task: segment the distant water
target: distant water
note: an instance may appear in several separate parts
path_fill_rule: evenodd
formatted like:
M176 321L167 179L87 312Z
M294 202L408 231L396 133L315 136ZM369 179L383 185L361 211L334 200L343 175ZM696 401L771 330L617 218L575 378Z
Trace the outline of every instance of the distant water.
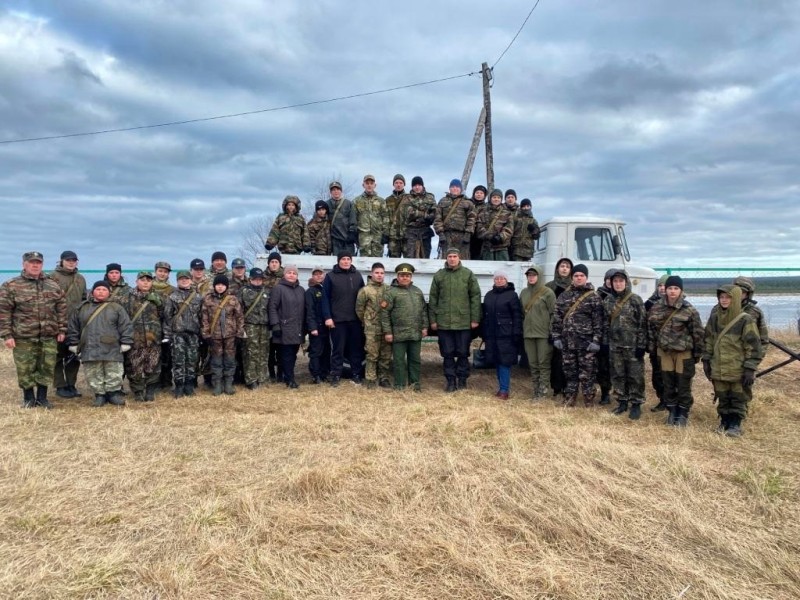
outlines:
M797 324L800 317L800 295L766 295L760 296L756 294L755 298L757 305L764 313L769 327L777 329L790 329L795 332L797 331ZM689 295L688 299L698 310L704 323L707 319L713 306L718 302L715 296L693 296Z

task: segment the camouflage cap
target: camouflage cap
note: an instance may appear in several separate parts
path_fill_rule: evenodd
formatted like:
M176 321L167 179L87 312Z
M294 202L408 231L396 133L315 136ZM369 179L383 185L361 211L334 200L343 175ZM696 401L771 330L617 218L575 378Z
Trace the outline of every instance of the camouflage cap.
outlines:
M461 252L460 249L456 248L449 248L446 253L446 256L455 255L456 255L460 256Z
M155 263L154 268L155 269L163 268L169 271L172 271L170 263L164 261L159 261Z
M333 180L335 181L331 181L329 185L329 189L332 189L337 188L341 190L343 190L342 185L339 181Z
M396 266L395 270L396 274L406 273L413 274L415 270L414 266L409 263L401 263Z
M24 253L22 257L24 261L38 261L43 262L43 256L41 252L35 251L30 251Z
M148 278L153 279L154 277L151 271L139 271L137 275L137 280L139 279Z
M752 294L755 290L755 284L752 278L742 276L738 276L734 279L733 284L739 287L743 290Z
M371 181L375 182L376 180L375 176L371 174L366 174L363 178L363 182Z
M177 279L187 278L191 279L191 275L189 271L185 270L182 270L177 272Z
M232 262L231 264L232 268L245 268L246 266L245 260L241 258L235 258Z

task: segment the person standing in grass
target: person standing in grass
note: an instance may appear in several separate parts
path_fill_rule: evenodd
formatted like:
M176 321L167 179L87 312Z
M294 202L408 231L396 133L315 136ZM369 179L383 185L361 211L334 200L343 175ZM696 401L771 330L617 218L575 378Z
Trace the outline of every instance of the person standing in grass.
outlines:
M401 263L395 269L396 277L385 297L385 306L381 314L381 322L385 340L392 345L394 384L394 389L403 391L409 383L415 391L421 391L420 373L421 363L421 340L428 334L428 312L423 293L412 281L414 268L410 263Z
M750 398L745 390L752 387L755 380L755 373L761 358L761 345L758 329L753 318L742 309L742 288L735 285L723 285L717 289L718 304L714 309L705 327L704 346L702 358L704 374L713 384L720 424L717 431L732 438L742 436L741 422L746 418Z
M264 275L262 269L254 268L250 270L249 280L238 292L238 299L242 303L245 334L243 355L244 369L244 382L248 390L255 390L259 385L268 383L268 373L267 368L270 345L270 335L268 306L270 291L264 284Z
M148 271L142 271L137 274L136 287L119 301L130 317L134 330L134 340L131 350L125 354L125 370L135 401L154 401L160 379L161 359L161 344L163 337L162 323L163 311L163 298L152 290L153 274Z
M54 271L49 274L50 278L56 281L64 292L67 305L67 318L69 319L78 306L87 299L87 287L85 279L78 271L78 255L73 251L67 250L61 253L59 262ZM80 366L80 360L73 354L69 352L66 342L58 343L58 352L54 380L57 396L64 398L81 397L80 393L76 387L78 373Z
M508 400L510 391L511 375L511 368L517 361L519 353L519 344L523 334L523 323L522 310L519 298L515 292L513 283L508 281L508 274L503 270L499 270L494 273L494 286L485 296L483 306L482 330L487 362L495 365L498 384L498 389L495 396L502 400Z
M372 265L371 272L366 285L359 290L356 299L356 313L363 326L365 335L365 351L366 355L365 380L367 388L373 389L378 385L387 388L391 386L389 378L392 352L391 344L385 341L381 328L380 312L385 304L385 294L388 288L384 283L385 269L383 263L377 262Z
M752 317L759 333L760 343L760 349L759 364L764 357L769 346L769 331L763 311L757 306L757 302L753 297L756 289L754 281L751 278L743 276L737 276L732 283L742 290L742 310ZM744 391L748 398L748 402L753 400L753 385L744 387Z
M566 257L560 259L556 264L554 275L554 279L546 283L546 286L554 292L556 299L558 299L562 293L568 289L571 284L571 274L573 266L572 260ZM556 397L562 394L566 387L566 382L563 369L563 354L558 348L553 347L551 366L551 375L550 384L553 390L553 396ZM552 335L549 340L552 345Z
M236 339L245 337L243 313L241 305L234 296L229 294L229 280L225 274L216 275L213 281L213 291L204 297L201 312L201 335L207 342L209 348L213 395L218 396L224 393L230 395L235 393L233 382L236 367L235 358Z
M202 304L202 295L193 287L190 272L184 270L177 273L178 288L169 295L164 303L163 333L172 354L171 364L175 398L194 395L199 356L200 312Z
M519 293L523 314L523 333L524 345L530 370L532 383L532 399L536 400L548 396L551 370L552 348L549 342L550 321L555 308L556 298L554 292L543 283L539 267L531 266L526 271L527 287Z
M318 266L313 269L311 277L308 282L308 287L305 293L305 310L306 326L309 336L309 369L313 384L320 384L327 381L331 366L331 346L329 329L325 325L325 320L322 315L322 301L323 291L322 286L325 276L324 267Z
M352 263L352 252L343 249L337 256L337 263L325 277L323 284L322 313L327 327L330 331L332 351L331 356L331 374L330 385L334 387L339 385L343 370L344 361L346 356L351 367L353 383L360 385L363 377L364 343L364 331L356 313L356 301L359 290L364 286L364 279Z
M278 351L282 369L284 381L291 390L299 387L295 378L295 369L297 353L304 340L305 316L305 291L298 281L298 268L293 265L287 265L284 269L284 276L270 294L268 307L269 321L272 332L272 343L278 345Z
M666 405L664 402L664 395L663 378L660 369L660 361L656 354L648 354L651 367L651 384L658 398L658 403L649 410L652 412L666 411ZM665 285L668 275L662 275L657 282L656 289L650 297L644 303L648 318L653 307L665 294Z

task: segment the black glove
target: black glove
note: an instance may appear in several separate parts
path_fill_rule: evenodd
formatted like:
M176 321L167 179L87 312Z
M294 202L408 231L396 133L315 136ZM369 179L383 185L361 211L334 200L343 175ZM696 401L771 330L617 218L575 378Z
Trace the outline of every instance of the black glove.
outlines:
M644 359L645 352L645 348L636 348L634 352L635 358L640 361Z
M527 230L529 234L533 234L536 228L534 224L532 223L531 223L527 225Z
M274 324L276 325L272 325L271 330L273 334L279 334L281 331L281 326L278 324Z
M346 243L351 244L357 244L358 242L358 234L356 233L350 233L346 239Z
M702 361L703 365L703 370L705 375L708 380L712 380L712 373L710 360L704 360Z
M389 243L389 236L385 234L383 234L381 238L381 244L384 245Z
M274 245L268 244L270 243L265 243L265 245L264 246L266 251L269 252L274 248Z
M494 245L498 245L502 243L502 237L499 235L495 235L490 238L490 242Z
M302 252L307 253L311 253L312 251L312 247L308 246L304 246L306 247L303 247Z
M435 219L433 215L428 215L423 218L425 225L430 226L432 225Z
M755 378L755 371L752 369L744 369L741 382L744 387L750 387L754 384Z

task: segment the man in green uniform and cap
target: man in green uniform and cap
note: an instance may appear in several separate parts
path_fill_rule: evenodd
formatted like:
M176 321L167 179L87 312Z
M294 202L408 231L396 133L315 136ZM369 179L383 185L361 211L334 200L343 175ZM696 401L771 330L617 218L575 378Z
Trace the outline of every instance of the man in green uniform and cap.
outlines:
M73 251L67 250L61 253L59 262L54 271L49 274L50 278L55 280L64 292L67 305L67 320L87 297L87 287L85 279L78 271L78 255ZM81 395L76 386L78 372L81 363L75 354L69 352L67 342L58 344L58 353L54 379L57 395L63 398L80 397Z

